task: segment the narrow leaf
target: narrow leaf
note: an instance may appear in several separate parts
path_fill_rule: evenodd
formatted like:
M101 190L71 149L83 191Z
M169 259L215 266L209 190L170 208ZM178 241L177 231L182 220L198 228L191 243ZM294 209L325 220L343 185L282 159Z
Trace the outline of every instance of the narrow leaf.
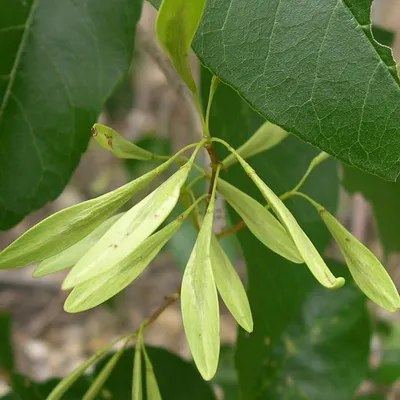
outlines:
M132 208L111 227L108 231L87 253L72 269L63 284L63 289L69 289L88 280L100 275L109 270L130 254L148 237L159 227L169 214L176 204L180 194L180 190L187 178L191 167L187 163L178 171L159 187Z
M253 329L253 322L252 315L246 292L240 279L235 269L223 249L214 235L213 234L211 241L211 261L215 282L222 299L234 318L242 328L251 333Z
M114 368L123 354L125 350L126 345L125 345L113 355L102 369L88 390L85 394L82 400L95 400L100 392L102 388L112 372Z
M211 238L213 231L213 222L215 198L215 187L214 189L195 244L186 267L182 280L181 299L182 318L187 339L190 349L197 367L205 380L210 380L214 375L216 371L218 363L220 342L219 335L219 309L217 292L213 274L211 258Z
M292 239L277 219L264 207L254 199L222 179L218 179L218 190L241 217L249 229L262 243L273 251L293 262L300 263L304 262Z
M207 0L163 0L160 8L158 14L156 29L159 42L170 58L175 68L192 92L196 92L196 86L192 74L189 61L189 55L191 44L200 22Z
M144 357L145 362L146 380L146 384L147 400L162 400L159 388L157 381L151 361L147 353L146 347L144 343L143 344L142 349Z
M55 213L30 229L0 253L0 269L8 269L21 267L38 262L57 254L81 240L108 218L137 192L146 186L157 176L169 167L174 160L171 159L137 179L115 190L94 199L83 202Z
M104 148L112 153L119 158L126 159L146 160L150 160L154 158L154 155L150 152L141 148L133 143L120 136L113 128L97 123L92 126L92 135L97 142Z
M138 335L135 347L134 367L133 371L132 392L132 400L142 400L143 396L142 383L142 340L143 342L142 333L142 328L141 328Z
M49 395L46 400L60 400L64 398L63 396L67 391L76 381L81 375L83 375L87 368L93 364L106 354L109 349L110 349L111 345L97 352L93 355L86 361L78 367L73 371L58 384Z
M69 268L76 264L87 252L108 230L124 213L120 213L106 220L87 236L70 247L51 257L42 261L35 269L33 273L33 277L38 278L53 273Z
M300 254L315 277L322 285L330 289L336 289L342 287L345 281L342 277L336 278L329 269L324 261L311 241L299 225L291 213L279 198L261 179L245 160L236 154L241 165L246 172L258 188L273 210L287 231L291 236Z
M288 133L284 130L278 126L268 121L266 121L243 145L236 150L236 151L242 158L246 159L254 155L258 154L271 148L278 144L287 137ZM231 152L222 162L223 166L226 168L236 163L237 159Z
M94 277L75 287L70 294L67 299L64 306L65 311L72 313L84 311L94 307L106 301L121 291L134 281L150 263L156 256L162 248L176 232L180 228L182 221L178 219L143 241L140 245L129 254L104 273Z
M373 301L381 307L389 311L394 312L400 308L400 298L397 289L386 270L374 254L355 237L331 214L325 209L321 207L319 210L321 217L338 244L344 256L349 269L355 281L362 291Z

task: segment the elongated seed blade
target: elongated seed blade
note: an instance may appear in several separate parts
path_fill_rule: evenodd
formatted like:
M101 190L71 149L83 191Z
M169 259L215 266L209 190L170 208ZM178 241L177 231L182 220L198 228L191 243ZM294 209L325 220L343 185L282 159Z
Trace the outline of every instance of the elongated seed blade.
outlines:
M175 173L165 182L131 209L112 226L107 232L72 269L63 284L63 289L69 289L81 284L113 268L117 264L131 253L148 237L158 228L167 217L175 206L179 197L181 188L187 178L189 171L189 167L185 164L179 171Z
M295 263L302 263L304 262L292 239L280 222L264 207L254 199L222 179L218 179L218 190L241 217L250 231L266 246L283 257Z
M269 204L279 219L286 230L290 235L304 261L317 280L324 286L330 289L336 289L342 287L345 281L342 277L336 278L332 273L309 238L301 228L291 213L279 198L261 179L244 159L237 155L239 161L246 172L253 181Z
M94 231L84 238L70 247L51 257L42 261L35 269L33 273L33 277L37 278L69 268L76 264L87 252L108 230L124 213L121 213L111 217L98 226Z
M142 331L140 330L136 343L135 349L134 364L133 374L132 389L132 400L143 400L142 377L142 346L143 340L142 335Z
M252 315L246 292L240 279L235 269L223 249L214 235L211 237L211 262L213 270L214 279L220 295L225 304L239 325L248 332L252 332L253 328L253 322Z
M147 353L144 342L143 345L142 349L143 353L145 362L146 380L146 385L147 399L150 400L162 400L160 392L157 381L151 361Z
M88 368L105 355L111 346L109 346L97 352L86 361L74 370L61 381L57 385L52 391L49 395L46 400L60 400L64 398L63 396L67 391L76 381L79 377L83 375L87 368Z
M331 214L325 209L320 209L319 212L324 222L338 244L344 256L349 269L356 283L365 294L368 297L379 306L389 311L393 312L400 309L400 297L395 285L384 267L374 254L356 238Z
M205 6L207 0L163 0L160 8L159 8L156 26L156 30L159 42L161 46L168 55L177 71L192 92L196 92L196 87L193 78L189 61L189 55L192 41L199 25Z
M288 132L287 132L278 126L268 121L267 121L240 147L236 151L242 158L247 159L251 157L264 151L268 150L273 147L280 143L288 136ZM234 154L230 153L222 162L223 166L226 168L234 164L238 161Z
M211 199L201 226L198 237L195 244L186 267L182 281L181 296L181 308L184 327L188 343L196 365L205 380L210 380L215 374L218 364L220 344L219 335L219 311L218 298L213 273L211 257L211 236L212 236L215 193Z
M111 192L91 200L83 202L55 213L30 229L0 253L0 269L8 269L21 267L38 262L57 254L81 240L108 218L137 192L146 186L158 175L169 167L171 162L167 161L155 169L135 180Z
M126 346L124 346L114 354L102 369L101 371L85 394L82 400L95 400L100 392L105 383L111 374L114 368L123 354Z
M112 153L119 158L126 159L146 160L150 160L154 158L154 155L150 152L141 148L138 146L130 142L117 133L115 130L110 127L97 123L92 126L92 135L97 142L104 148Z
M107 270L104 274L97 276L75 287L69 295L64 306L65 311L72 313L84 311L94 307L106 301L124 289L135 280L157 255L162 248L176 232L180 227L183 221L178 219L174 221L142 242L141 245L134 250L124 258L114 265L112 269Z

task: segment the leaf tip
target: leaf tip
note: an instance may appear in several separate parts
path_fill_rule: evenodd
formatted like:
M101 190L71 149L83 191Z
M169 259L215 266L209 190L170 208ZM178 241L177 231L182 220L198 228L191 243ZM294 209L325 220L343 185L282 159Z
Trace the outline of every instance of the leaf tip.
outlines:
M344 286L345 282L345 279L343 277L339 277L337 278L336 278L333 284L330 288L331 289L335 290L340 288Z

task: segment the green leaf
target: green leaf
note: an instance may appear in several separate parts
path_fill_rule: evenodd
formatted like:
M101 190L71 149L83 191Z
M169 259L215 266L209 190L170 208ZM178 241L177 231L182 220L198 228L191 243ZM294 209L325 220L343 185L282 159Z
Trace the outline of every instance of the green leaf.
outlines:
M161 395L163 400L217 400L210 385L202 379L194 365L190 362L178 356L163 348L147 346L147 351L148 355L151 360L158 383ZM114 369L105 385L105 390L113 394L112 400L123 400L130 399L132 395L131 387L132 385L134 348L127 349ZM95 366L95 376L100 371L111 356L109 356Z
M257 332L258 340L264 339L263 366L260 372L259 393L245 398L254 399L312 399L319 400L322 392L325 400L347 400L351 398L365 376L369 351L370 325L365 300L354 284L349 283L339 292L329 292L311 282L308 293L299 310L279 337L261 336L261 331ZM238 367L243 370L243 351L250 351L251 344L244 338L238 354ZM285 268L286 261L274 263L276 268ZM337 264L336 269L343 275L345 267ZM330 265L335 266L334 262L330 260ZM263 325L268 322L264 318Z
M400 174L400 114L398 106L400 100L399 79L390 49L375 42L370 32L370 1L347 0L343 1L327 0L322 2L282 0L252 0L251 5L247 2L230 0L208 1L203 18L192 46L203 64L223 82L234 88L255 110L267 119L346 163L393 181ZM246 132L244 143L255 131ZM160 0L150 0L158 7ZM217 137L221 132L211 131Z
M76 264L86 253L108 230L124 213L121 213L111 217L98 226L97 228L84 238L70 247L55 255L49 258L44 260L37 266L33 272L33 277L37 278L56 272L69 268Z
M207 0L193 0L189 2L185 0L163 0L157 19L156 29L159 42L170 58L175 68L192 92L196 92L196 86L192 74L189 61L189 56L191 43L198 28Z
M344 187L350 194L361 193L365 199L369 201L372 207L377 224L379 233L379 237L386 253L387 254L398 251L400 251L400 242L398 239L400 235L400 183L387 182L377 177L348 166L344 166L343 180L342 182Z
M115 190L94 199L83 202L55 213L31 228L0 253L0 269L19 268L45 259L57 254L76 243L89 234L126 202L137 192L143 188L160 173L169 167L171 161L169 160L154 170L131 182Z
M274 352L275 345L294 322L310 314L303 311L305 304L310 304L308 297L312 287L332 299L332 304L338 303L343 304L340 299L343 290L347 293L348 284L340 291L330 291L319 287L306 268L287 261L265 247L247 230L242 230L238 235L247 267L248 287L248 296L254 320L254 330L251 336L240 330L236 353L236 366L239 377L240 398L248 400L269 398L265 391L280 381L284 390L287 370L281 368L280 360L287 355ZM354 322L356 329L349 322L348 329L334 331L338 342L347 344L346 348L341 346L328 352L328 357L316 358L313 364L325 375L312 374L298 380L308 383L310 390L317 385L320 390L311 399L320 400L322 392L325 399L348 400L364 378L368 363L368 354L370 331L363 296L355 292L363 306L355 306L354 314L349 306L348 311L358 323ZM313 148L291 136L267 153L254 156L251 160L251 165L276 193L281 194L294 187L307 169L311 160L318 154ZM230 142L237 149L264 121L226 85L220 85L214 99L211 118L211 131ZM337 164L334 159L328 159L312 172L301 190L331 210L335 210L339 191ZM319 251L323 252L331 240L329 233L311 205L301 198L292 198L285 202ZM261 194L241 168L235 164L222 177L257 200L262 201ZM210 79L208 72L202 70L202 99L207 98ZM307 356L323 354L325 347L313 342ZM227 150L219 145L217 151L221 158L227 155ZM303 337L311 336L311 329L303 325ZM230 212L234 223L238 221L237 213ZM311 304L319 308L318 300ZM296 371L301 375L302 367ZM335 385L333 393L331 381ZM300 398L296 395L288 398ZM347 365L352 365L351 372ZM265 359L269 362L267 369Z
M119 0L111 3L106 1L57 3L50 0L29 0L21 2L7 0L2 2L0 21L0 130L0 168L2 172L0 179L0 229L7 229L19 222L24 216L58 196L69 180L87 146L91 127L97 118L105 101L112 93L118 83L128 71L132 58L136 24L141 14L142 0Z
M125 159L146 160L150 160L154 159L154 154L146 150L141 148L123 137L110 127L97 123L92 126L92 136L97 142L101 146L105 149L113 153L116 157Z
M151 361L147 353L146 347L144 343L142 348L143 354L145 361L146 383L146 391L148 400L162 400L157 381Z
M211 237L211 247L210 251L212 268L215 281L219 294L227 307L239 325L248 332L252 332L253 328L253 321L251 311L245 290L239 276L222 247L214 235Z
M389 47L393 47L393 45L395 38L395 32L391 31L388 30L379 26L372 26L372 33L376 41L384 45Z
M218 298L213 273L211 254L211 239L213 232L213 225L216 189L214 187L198 236L183 275L181 293L181 306L183 323L188 344L194 360L201 374L205 380L210 380L215 374L218 364L220 340L219 333L219 309Z
M160 186L128 211L127 211L87 253L73 268L63 283L63 288L68 289L72 288L85 282L110 270L122 260L130 254L148 237L160 226L175 206L180 195L180 191L187 178L190 168L189 162Z
M266 121L243 145L236 150L239 155L245 159L262 152L267 150L279 144L283 140L287 137L288 133L284 130L276 125L273 124L268 121ZM237 162L237 159L232 153L225 158L222 162L225 168L230 166Z
M0 313L0 374L10 374L14 367L13 345L12 343L11 320L10 316L4 313Z
M367 296L379 306L389 311L393 312L400 309L400 297L396 287L385 269L376 256L355 237L332 215L325 208L319 208L318 210L321 217L337 242L344 257L348 267L356 283L365 294Z
M178 219L157 232L146 239L130 253L113 265L113 268L100 275L97 275L74 287L67 299L64 306L65 311L72 313L81 312L97 306L106 301L124 289L135 280L157 255L161 249L176 232L180 227L182 222Z
M219 191L240 216L246 224L247 228L266 246L277 253L295 263L305 263L293 241L279 221L261 204L243 192L219 178L217 187Z

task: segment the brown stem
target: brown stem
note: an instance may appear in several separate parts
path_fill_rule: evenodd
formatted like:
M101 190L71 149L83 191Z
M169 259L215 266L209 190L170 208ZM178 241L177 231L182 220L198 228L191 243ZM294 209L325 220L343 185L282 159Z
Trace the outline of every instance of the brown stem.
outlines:
M211 196L214 185L215 179L216 177L217 167L220 162L219 161L214 147L212 143L209 143L204 146L208 153L211 161L211 165L212 171L209 186L208 192L209 196Z
M145 327L149 326L152 323L169 307L173 304L180 298L180 294L181 288L179 287L177 291L171 295L166 297L164 303L159 306L150 316L147 320L144 325Z
M246 227L246 225L244 221L242 220L236 224L225 230L215 235L219 239L221 239L225 237L238 232Z
M238 232L245 228L246 226L245 222L242 220L237 223L231 227L223 231L216 235L217 239L221 239L225 237ZM295 195L297 193L293 191L289 191L278 197L283 201ZM264 206L267 210L271 208L268 204Z

